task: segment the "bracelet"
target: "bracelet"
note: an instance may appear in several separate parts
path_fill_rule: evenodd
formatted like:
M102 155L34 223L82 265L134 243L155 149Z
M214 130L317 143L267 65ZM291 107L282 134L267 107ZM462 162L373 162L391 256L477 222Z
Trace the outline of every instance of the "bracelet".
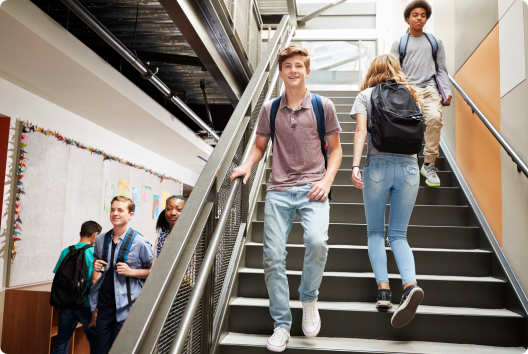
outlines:
M360 166L352 166L352 171L355 167L360 168Z

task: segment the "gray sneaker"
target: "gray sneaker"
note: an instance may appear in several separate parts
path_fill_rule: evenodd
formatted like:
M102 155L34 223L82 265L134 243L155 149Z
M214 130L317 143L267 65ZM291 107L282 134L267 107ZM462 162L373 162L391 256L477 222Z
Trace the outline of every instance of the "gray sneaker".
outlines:
M437 174L438 168L436 168L434 163L430 163L427 167L424 162L421 169L421 173L426 179L426 184L430 187L439 187L440 185L440 180Z

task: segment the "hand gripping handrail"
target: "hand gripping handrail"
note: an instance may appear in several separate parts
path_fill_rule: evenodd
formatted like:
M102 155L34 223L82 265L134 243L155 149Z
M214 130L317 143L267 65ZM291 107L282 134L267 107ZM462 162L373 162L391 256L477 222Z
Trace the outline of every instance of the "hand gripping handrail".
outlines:
M138 70L142 78L147 80L153 84L158 90L162 92L165 97L177 106L188 116L211 136L215 141L219 141L219 137L214 130L210 127L179 98L175 94L171 89L156 76L158 70L147 65L140 60L116 37L94 16L77 0L61 0L65 5L98 35L111 47L134 67Z
M230 215L229 211L232 207L235 200L242 177L238 177L232 182L229 192L223 211L217 224L205 255L195 284L184 312L176 335L171 347L170 354L181 354L184 348L187 337L193 321L194 316L200 303L212 266L215 261L215 257L223 235L226 224ZM257 129L255 125L247 145L240 164L242 164L247 160L256 141L256 133ZM270 98L279 75L278 65L270 83L264 102ZM293 27L286 42L286 46L290 43L295 27Z
M212 201L223 182L236 151L248 128L252 109L262 93L265 81L269 79L270 72L278 52L288 36L288 28L293 33L289 23L289 15L284 15L255 70L218 143L198 179L182 213L178 219L178 226L173 228L165 243L164 248L150 274L111 350L111 354L134 354L153 353L164 328L178 325L182 338L190 330L183 327L184 322L189 320L182 319L179 323L170 323L169 315L195 250L207 219L211 215ZM230 196L223 204L222 213L224 219L228 217L234 199ZM198 282L194 280L192 293L198 301L203 290L198 288ZM226 220L217 220L218 227L214 235L220 235ZM230 193L236 191L241 184L239 180L231 186ZM206 265L203 261L198 274L205 273ZM186 312L198 302L190 300ZM211 239L208 248L212 253L215 247Z
M480 119L492 134L495 138L501 145L516 164L518 172L523 172L527 178L528 176L528 167L526 164L499 132L491 123L480 110L450 74L449 79L453 85L473 111Z

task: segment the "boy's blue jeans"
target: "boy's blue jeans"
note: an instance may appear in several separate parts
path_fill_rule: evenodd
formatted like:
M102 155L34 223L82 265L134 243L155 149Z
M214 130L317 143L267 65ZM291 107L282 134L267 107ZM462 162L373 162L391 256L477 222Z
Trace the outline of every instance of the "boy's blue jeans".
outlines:
M301 301L313 300L317 299L318 292L327 258L328 248L326 242L328 238L329 216L329 203L327 198L324 202L309 200L306 196L313 186L309 185L294 187L281 191L268 191L266 197L264 226L263 259L265 278L270 300L270 313L275 322L275 327L279 326L289 330L292 322L292 317L289 304L289 288L286 273L286 243L296 214L300 216L300 221L304 229L305 256L299 292Z
M374 272L377 284L388 281L387 260L385 245L385 213L388 200L390 195L390 215L387 236L404 284L411 282L416 282L415 264L412 252L407 241L407 229L411 214L415 204L419 188L420 175L417 158L394 154L376 154L370 156L363 169L363 179L364 185L363 194L367 224L369 258Z
M89 326L92 317L92 313L90 307L83 307L81 310L60 309L58 314L59 320L57 339L52 354L67 354L69 344L78 323L81 322L87 339L90 346L90 353L95 354L95 328Z

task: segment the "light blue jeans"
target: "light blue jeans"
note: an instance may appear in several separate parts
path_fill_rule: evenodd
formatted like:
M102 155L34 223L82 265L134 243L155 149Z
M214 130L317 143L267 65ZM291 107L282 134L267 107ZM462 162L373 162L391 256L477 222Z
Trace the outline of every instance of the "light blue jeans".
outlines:
M300 221L304 229L304 238L305 252L303 268L299 290L301 301L316 300L327 257L328 249L326 241L328 240L329 214L330 209L328 199L323 202L310 200L306 196L313 186L309 185L294 187L281 191L268 191L266 196L263 245L264 251L263 256L264 274L270 300L270 313L275 322L274 327L279 326L289 330L292 322L292 317L289 304L289 287L286 272L286 243L296 214L300 216Z
M387 236L404 284L416 281L414 257L407 241L407 228L419 189L420 175L417 158L394 154L376 154L370 156L365 164L363 171L363 177L364 185L363 194L367 224L369 258L374 272L377 283L388 282L387 259L385 247L385 215L387 203L390 195L390 215Z

